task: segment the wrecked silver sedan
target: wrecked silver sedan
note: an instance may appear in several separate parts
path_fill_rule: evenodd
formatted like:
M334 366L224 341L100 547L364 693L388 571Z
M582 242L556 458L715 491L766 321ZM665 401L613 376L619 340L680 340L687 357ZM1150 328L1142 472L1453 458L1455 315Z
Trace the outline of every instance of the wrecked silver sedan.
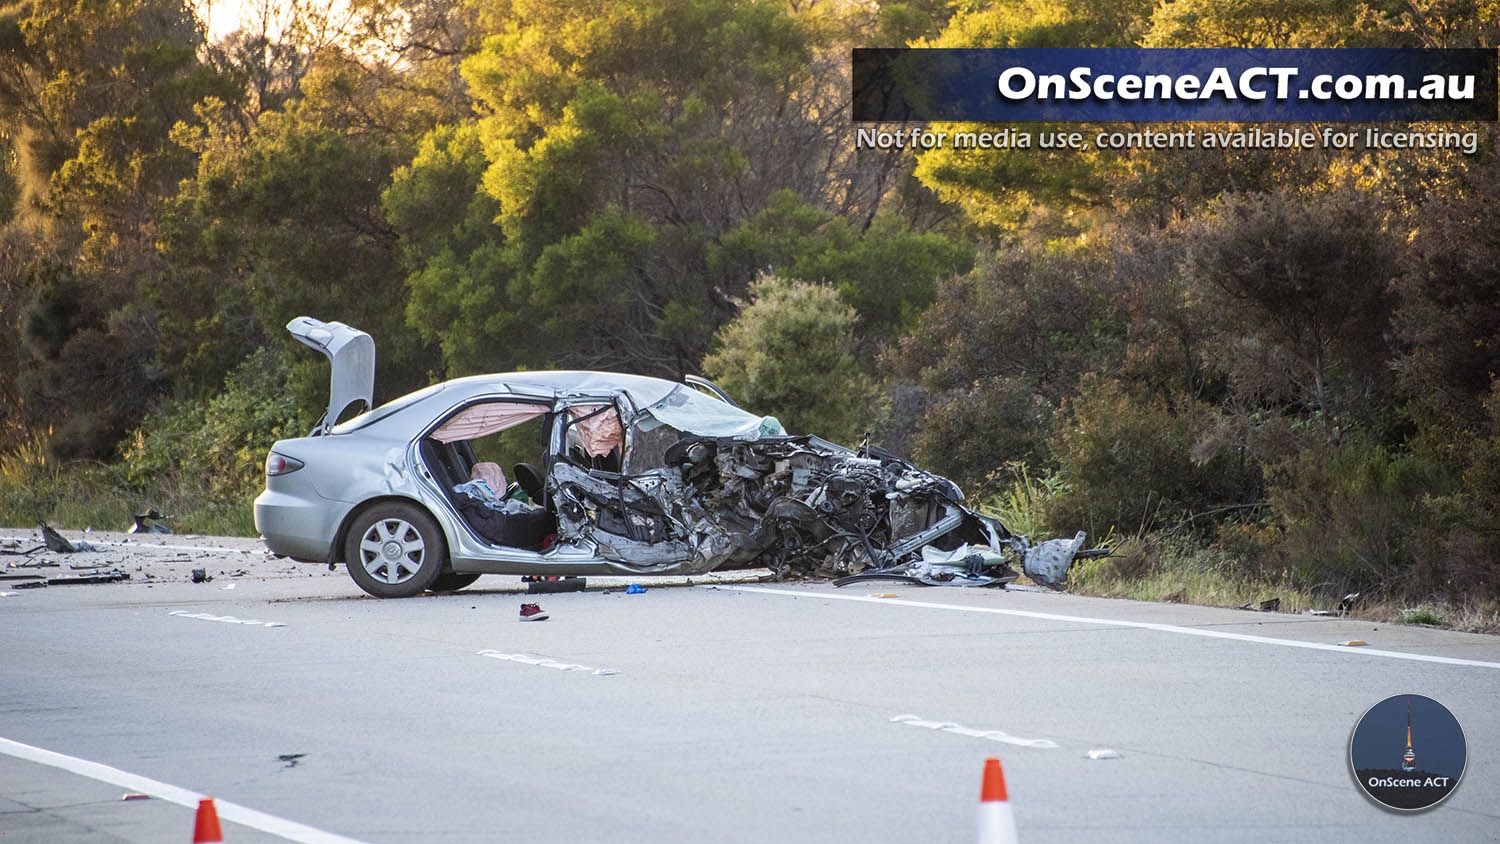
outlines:
M747 413L708 381L691 377L682 383L635 375L583 371L506 373L449 380L340 421L371 403L375 355L370 336L342 324L299 317L287 326L296 338L327 355L332 365L330 404L310 436L276 442L266 460L266 489L255 501L255 522L272 552L303 560L346 564L353 579L372 596L400 597L465 587L482 575L682 575L737 568L767 568L780 577L890 578L930 584L1001 585L1019 578L1012 562L1038 583L1060 588L1084 537L1035 544L963 505L955 484L875 447L852 450L814 436L790 436L776 419Z

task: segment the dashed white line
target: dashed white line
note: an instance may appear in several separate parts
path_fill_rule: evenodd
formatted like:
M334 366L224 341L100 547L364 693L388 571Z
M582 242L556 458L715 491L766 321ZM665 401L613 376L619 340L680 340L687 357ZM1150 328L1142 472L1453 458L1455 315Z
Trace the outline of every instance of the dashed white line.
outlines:
M283 627L287 625L280 622L265 621L257 619L242 619L229 615L217 615L203 612L194 613L183 610L174 610L167 614L179 617L234 624L270 628Z
M1036 749L1055 749L1059 747L1057 743L1047 739L1027 739L1012 735L1000 730L979 730L951 722L942 722L925 720L916 715L906 714L892 717L891 722L940 731L973 738L978 738Z
M158 798L191 809L196 809L200 800L209 796L99 763L43 749L0 737L0 753L55 768ZM301 844L364 844L358 840L322 830L214 797L217 813L221 819L245 826Z
M583 665L563 662L549 658L523 654L509 654L487 649L476 652L479 656L558 670L588 673L597 676L605 676L619 674L617 670L606 668L595 668Z
M1500 662L1495 662L1365 648L1352 648L1341 645L1270 637L1193 627L1068 615L992 607L947 604L899 599L889 599L796 590L720 584L704 588L712 588L784 596L869 603L885 606L900 606L1002 615L1062 622L1143 629L1173 634L1232 640L1276 646L1320 650L1343 654L1453 665L1500 669Z

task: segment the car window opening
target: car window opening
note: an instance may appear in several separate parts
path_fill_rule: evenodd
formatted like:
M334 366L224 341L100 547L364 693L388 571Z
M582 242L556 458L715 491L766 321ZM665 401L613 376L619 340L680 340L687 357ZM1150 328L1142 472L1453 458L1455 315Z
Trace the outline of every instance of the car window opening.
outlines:
M585 404L569 407L564 440L564 453L570 462L580 467L619 474L623 465L623 430L618 413L612 404Z
M546 507L537 466L545 464L548 423L552 414L546 404L510 401L492 401L469 405L450 416L419 443L419 454L437 483L472 532L492 545L535 551L543 551L556 533L555 519Z

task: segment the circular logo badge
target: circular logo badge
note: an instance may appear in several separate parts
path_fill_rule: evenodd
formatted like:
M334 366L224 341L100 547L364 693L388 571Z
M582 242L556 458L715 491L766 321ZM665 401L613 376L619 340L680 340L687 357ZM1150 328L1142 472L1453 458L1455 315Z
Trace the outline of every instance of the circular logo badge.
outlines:
M1466 768L1467 750L1464 734L1457 720L1447 708L1433 699L1419 695L1397 695L1377 703L1362 716L1352 734L1349 753L1350 767L1359 786L1371 799L1388 808L1404 811L1418 811L1430 808L1444 800L1457 786Z

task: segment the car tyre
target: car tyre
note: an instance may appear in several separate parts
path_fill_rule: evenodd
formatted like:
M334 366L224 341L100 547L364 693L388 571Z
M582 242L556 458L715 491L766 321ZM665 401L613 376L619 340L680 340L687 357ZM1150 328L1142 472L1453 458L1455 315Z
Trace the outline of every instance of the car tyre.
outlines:
M451 592L460 590L472 584L481 576L477 573L463 573L448 571L440 574L427 589L434 592Z
M445 540L437 524L426 511L415 505L402 502L385 502L376 505L358 517L351 527L345 542L345 558L351 578L367 593L382 598L412 597L431 587L442 573L447 561Z

